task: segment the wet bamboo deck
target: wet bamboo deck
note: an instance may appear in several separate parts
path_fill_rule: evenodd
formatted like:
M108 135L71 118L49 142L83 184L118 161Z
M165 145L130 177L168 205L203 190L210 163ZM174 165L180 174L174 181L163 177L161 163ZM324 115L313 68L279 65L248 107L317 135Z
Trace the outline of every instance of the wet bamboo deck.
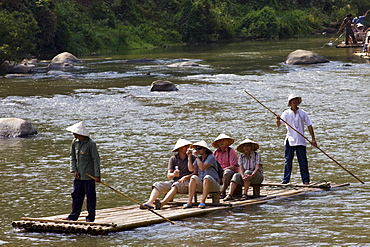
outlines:
M82 213L78 221L63 221L62 219L67 217L68 214L52 216L40 218L23 218L19 221L12 222L13 227L28 231L45 232L70 233L107 234L111 232L115 232L165 222L166 220L148 210L143 210L139 209L138 205L128 206L96 210L96 219L94 223L85 222L86 212ZM225 210L237 207L241 207L249 205L265 203L269 201L314 192L347 186L350 185L348 183L342 184L332 184L324 182L322 183L313 185L291 184L284 185L277 183L263 183L261 189L261 196L257 198L251 198L243 201L235 200L213 204L207 199L207 208L203 209L197 208L195 203L191 209L182 209L182 204L187 200L184 198L177 199L160 210L154 210L158 213L172 221L180 220L189 217L194 217L220 210Z

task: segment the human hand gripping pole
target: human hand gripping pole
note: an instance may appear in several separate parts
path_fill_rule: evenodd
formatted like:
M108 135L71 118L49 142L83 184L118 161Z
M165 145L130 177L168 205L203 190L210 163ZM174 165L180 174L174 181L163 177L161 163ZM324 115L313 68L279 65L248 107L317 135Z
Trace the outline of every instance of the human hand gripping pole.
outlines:
M125 197L131 201L135 203L140 205L141 206L146 208L153 213L169 222L172 224L177 224L166 217L160 214L149 208L132 198L117 190L105 183L100 180L101 181L97 181L97 179L91 175L87 173L86 174L86 175L93 179L97 182L102 184L121 195Z
M337 161L326 153L319 147L316 145L301 133L285 121L283 119L279 119L283 122L293 130L295 131L304 138L312 145L322 152L324 154L338 165L344 170L354 177L356 179L363 184L365 183L361 180L347 169L343 166ZM277 117L279 116L271 110L251 94L245 90L244 90L245 92L260 104L270 112Z

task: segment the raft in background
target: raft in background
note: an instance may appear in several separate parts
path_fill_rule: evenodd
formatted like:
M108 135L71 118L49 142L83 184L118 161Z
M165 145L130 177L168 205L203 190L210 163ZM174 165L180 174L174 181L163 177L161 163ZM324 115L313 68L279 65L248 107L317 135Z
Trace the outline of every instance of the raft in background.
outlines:
M370 54L366 52L354 52L353 54L360 57L364 59L370 59Z
M34 232L78 233L82 233L98 235L114 232L161 223L167 221L147 210L141 210L138 205L127 206L97 210L95 222L84 222L88 212L82 212L78 221L67 221L61 220L69 215L59 215L40 218L30 218L24 217L19 221L12 222L12 226L16 228ZM266 203L266 202L283 198L291 197L303 194L347 186L349 186L349 183L339 184L330 184L330 182L323 182L310 185L271 183L262 183L261 196L254 198L250 195L250 199L242 201L236 200L229 201L222 203L210 203L210 199L207 199L207 208L203 209L197 208L198 203L193 203L194 208L182 209L182 204L186 202L187 198L181 198L164 206L162 210L158 210L157 212L171 220L179 220L190 217L194 217L220 210L225 210L250 205Z
M351 43L347 45L348 44L345 44L344 40L343 42L337 45L336 44L336 48L354 48L363 47L363 43L361 42L359 42L356 44Z

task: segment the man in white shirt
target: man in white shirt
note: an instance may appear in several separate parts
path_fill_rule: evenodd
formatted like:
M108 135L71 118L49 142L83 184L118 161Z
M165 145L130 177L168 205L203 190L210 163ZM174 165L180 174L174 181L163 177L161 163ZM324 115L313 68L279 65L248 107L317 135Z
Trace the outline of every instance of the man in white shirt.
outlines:
M284 177L282 183L286 184L290 182L290 180L292 169L292 163L294 155L294 152L296 152L300 169L301 176L303 184L309 184L310 178L306 153L306 139L301 135L304 135L304 124L307 125L310 134L312 139L311 144L317 147L317 145L312 124L306 112L299 108L298 106L302 101L301 97L294 95L289 95L288 100L288 105L291 109L285 110L281 116L276 116L276 123L278 127L285 123L281 120L283 120L288 123L292 128L286 125L287 129L287 134L285 140L285 156ZM291 129L294 128L295 130Z

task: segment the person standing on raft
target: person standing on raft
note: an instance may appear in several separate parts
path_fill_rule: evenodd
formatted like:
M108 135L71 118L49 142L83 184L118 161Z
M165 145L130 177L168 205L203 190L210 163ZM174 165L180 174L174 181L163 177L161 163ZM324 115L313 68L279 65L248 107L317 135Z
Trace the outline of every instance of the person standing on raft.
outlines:
M284 177L282 183L285 184L289 183L291 175L292 169L292 163L294 155L294 152L296 152L300 168L301 177L303 184L310 184L310 177L308 168L308 164L306 152L306 139L301 135L304 135L304 124L308 125L308 129L312 139L311 144L317 148L317 145L312 124L306 112L299 108L298 105L302 102L302 98L298 96L291 94L288 98L288 106L290 109L284 111L281 116L276 115L276 123L278 127L285 123L281 120L283 120L291 126L286 125L287 129L287 132L285 140L285 156ZM292 126L295 130L291 129Z
M100 159L96 144L90 137L89 133L85 126L84 122L81 121L67 128L66 130L72 132L74 136L71 146L70 157L70 171L75 176L73 190L71 194L72 198L72 213L67 217L62 220L71 220L75 221L78 220L82 207L85 195L87 198L87 208L88 214L86 218L86 222L95 222L96 200L95 182L100 182ZM97 179L95 180L86 175L87 173Z

